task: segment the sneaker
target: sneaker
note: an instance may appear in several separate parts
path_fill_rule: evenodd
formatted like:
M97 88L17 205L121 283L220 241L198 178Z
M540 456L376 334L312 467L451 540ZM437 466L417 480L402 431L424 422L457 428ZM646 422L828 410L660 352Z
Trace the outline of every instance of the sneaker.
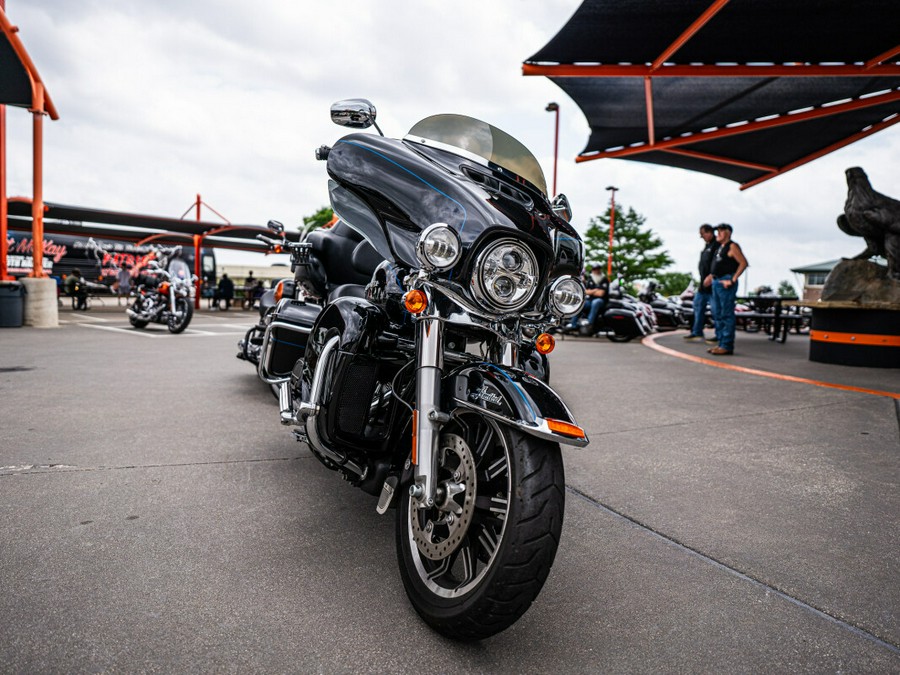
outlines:
M703 339L703 335L696 335L691 334L683 336L683 339L687 341L695 341Z
M718 356L725 355L732 355L734 350L727 350L721 347L717 347L709 350L708 351L710 354Z
M712 337L714 338L706 338L705 340L706 344L718 345L718 341L716 337Z

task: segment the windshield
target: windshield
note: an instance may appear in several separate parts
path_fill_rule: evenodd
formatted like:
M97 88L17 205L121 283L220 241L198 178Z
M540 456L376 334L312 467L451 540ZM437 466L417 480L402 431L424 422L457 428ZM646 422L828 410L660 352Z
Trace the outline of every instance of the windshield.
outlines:
M191 276L191 272L190 268L185 261L179 258L174 258L169 265L168 270L173 279L189 280Z
M436 147L465 156L472 156L509 171L531 183L546 196L547 192L546 180L539 164L536 159L526 147L507 133L491 125L476 119L465 116L452 114L443 114L429 117L419 122L410 130L405 140Z

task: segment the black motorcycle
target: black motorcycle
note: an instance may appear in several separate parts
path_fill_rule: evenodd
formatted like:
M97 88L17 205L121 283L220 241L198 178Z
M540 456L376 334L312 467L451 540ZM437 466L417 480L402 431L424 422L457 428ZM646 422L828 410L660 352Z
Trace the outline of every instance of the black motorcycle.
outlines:
M656 330L656 319L652 308L647 304L623 292L620 281L616 281L609 286L607 304L592 324L584 311L575 328L568 326L562 330L568 334L574 333L585 337L601 335L614 342L627 342L637 337L648 335Z
M539 377L529 372L555 345L547 331L580 311L584 301L582 245L564 195L548 202L545 179L534 156L514 138L487 123L459 115L437 115L419 122L401 141L356 132L316 152L328 165L330 201L340 222L329 230L316 231L291 248L296 277L293 297L283 297L267 315L258 357L258 376L279 389L280 418L326 467L378 498L377 513L396 509L396 541L401 577L412 604L427 623L446 636L467 641L488 637L509 627L529 608L545 581L556 552L564 511L564 477L560 444L586 446L589 440L559 396ZM333 105L332 120L358 130L375 125L375 109L368 101L357 99Z
M692 310L687 310L681 303L661 295L657 292L658 284L656 280L649 280L638 293L638 299L651 307L655 316L657 329L661 331L669 331L690 328L693 320Z
M154 260L149 263L148 268L139 278L139 282L133 293L134 299L131 305L126 308L126 313L132 326L143 330L150 322L163 323L172 334L182 333L188 327L193 315L193 305L191 294L195 277L191 274L188 266L183 260L177 259L171 262L167 271Z

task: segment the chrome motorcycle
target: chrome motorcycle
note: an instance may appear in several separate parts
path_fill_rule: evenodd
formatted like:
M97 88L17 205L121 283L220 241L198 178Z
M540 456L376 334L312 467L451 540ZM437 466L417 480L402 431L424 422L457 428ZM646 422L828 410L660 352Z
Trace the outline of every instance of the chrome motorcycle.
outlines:
M142 274L134 291L134 299L131 305L126 308L126 313L132 326L142 330L151 322L165 324L171 333L176 334L183 332L188 326L193 316L193 304L191 296L195 278L190 272L186 263L179 259L172 261L167 271L154 260L149 263L146 272Z
M314 232L292 252L297 273L295 297L283 297L268 316L259 353L258 376L279 390L280 418L325 466L340 473L348 482L378 497L376 512L396 511L396 546L402 581L414 609L437 631L456 640L478 640L511 626L531 605L547 578L557 550L564 512L564 474L560 445L586 446L589 438L561 399L533 369L555 346L549 330L579 312L584 304L583 248L564 195L549 203L545 180L537 160L519 141L489 124L461 115L437 115L421 121L400 141L369 133L353 133L316 152L327 163L331 204L341 222L329 231ZM332 106L332 120L355 130L375 126L375 109L367 100L355 99Z

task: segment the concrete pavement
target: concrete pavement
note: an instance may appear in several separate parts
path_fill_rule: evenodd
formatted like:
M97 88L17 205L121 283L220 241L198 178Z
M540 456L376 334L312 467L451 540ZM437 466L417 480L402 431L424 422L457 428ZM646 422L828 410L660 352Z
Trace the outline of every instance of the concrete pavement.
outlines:
M638 343L614 344L602 339L561 340L552 357L553 381L593 439L589 448L564 450L568 484L566 521L556 563L538 601L512 629L478 645L461 645L439 638L420 621L405 598L395 562L393 513L377 516L374 499L345 485L278 424L274 399L246 363L234 359L236 341L254 317L247 312L198 313L187 334L171 337L161 325L142 333L129 328L118 310L64 313L60 330L0 329L0 646L0 672L170 671L285 672L739 672L900 672L900 497L900 414L893 398L729 371L660 353ZM785 346L740 333L734 363L897 392L900 375L804 363L805 338L791 336ZM657 344L700 356L706 351L667 334Z

